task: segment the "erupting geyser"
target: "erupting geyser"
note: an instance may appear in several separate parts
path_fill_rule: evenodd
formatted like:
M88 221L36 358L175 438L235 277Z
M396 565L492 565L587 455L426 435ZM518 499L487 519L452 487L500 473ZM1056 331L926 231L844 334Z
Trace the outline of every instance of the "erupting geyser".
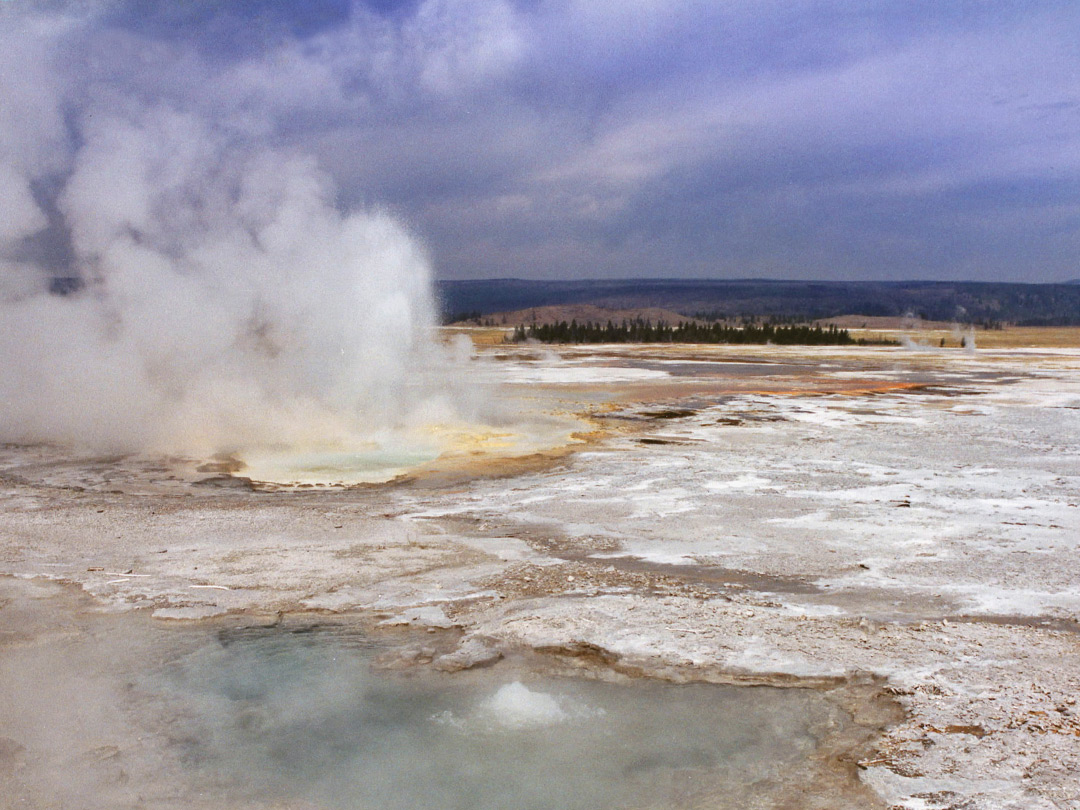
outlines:
M464 360L436 340L429 260L416 240L385 212L340 210L333 181L312 159L275 141L271 122L246 109L211 118L160 95L152 101L104 82L82 86L58 54L94 48L91 22L69 18L62 26L11 12L0 35L0 68L10 79L0 89L5 118L0 147L0 365L0 441L61 441L98 449L251 454L266 461L285 451L307 453L315 467L349 467L392 470L438 456L444 436L472 416L469 398L447 366ZM350 478L334 469L331 480Z
M428 262L421 248L395 221L380 213L339 214L331 204L332 186L309 159L270 152L244 153L198 120L164 108L142 112L133 120L97 119L89 126L59 200L83 289L66 296L49 295L45 288L5 297L3 434L5 438L62 440L107 447L208 451L317 443L332 446L420 420L452 418L450 404L435 397L431 379L443 359L431 338L433 315Z

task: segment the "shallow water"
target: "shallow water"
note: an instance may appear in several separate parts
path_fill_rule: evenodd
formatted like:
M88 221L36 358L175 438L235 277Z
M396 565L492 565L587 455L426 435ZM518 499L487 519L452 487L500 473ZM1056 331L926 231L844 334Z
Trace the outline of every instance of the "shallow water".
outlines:
M386 482L440 456L440 449L433 446L402 447L391 450L377 445L362 450L291 451L252 453L243 456L245 467L242 474L257 481L278 482L289 485L305 484L310 485L377 483Z
M573 435L585 427L585 423L575 418L539 413L533 403L526 407L513 406L514 418L505 424L442 423L436 422L383 432L376 436L346 440L336 443L242 450L235 454L236 468L230 471L259 483L295 487L328 487L383 483L408 474L455 469L482 460L488 465L500 459L516 458L558 449L577 442Z
M772 807L802 779L822 737L847 723L845 714L813 690L666 684L644 681L628 685L544 677L508 666L457 675L387 673L372 665L380 647L351 629L171 627L135 616L69 616L27 625L9 600L2 611L5 634L0 645L0 675L7 686L0 725L0 787L22 807L148 808L257 807L397 810L407 808L514 808L520 810L608 808ZM33 615L49 620L39 594ZM23 641L13 642L11 627L22 627Z
M817 732L840 720L824 701L809 692L692 685L640 684L632 686L550 679L391 677L371 670L368 650L322 634L296 635L270 631L205 645L159 673L145 688L165 690L191 714L191 757L242 793L307 800L329 808L514 808L691 807L716 796L722 786L749 799L755 783L775 779L785 767L813 752Z

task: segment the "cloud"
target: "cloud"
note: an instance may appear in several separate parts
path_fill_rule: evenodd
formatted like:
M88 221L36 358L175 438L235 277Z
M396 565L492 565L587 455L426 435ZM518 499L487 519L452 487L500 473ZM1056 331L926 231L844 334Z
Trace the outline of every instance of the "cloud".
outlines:
M235 136L314 156L335 184L336 206L386 205L427 239L438 273L447 277L634 275L788 275L800 277L971 277L1041 280L1072 278L1078 165L1080 50L1070 34L1080 23L1075 4L1046 1L1015 10L983 3L750 2L596 3L579 0L506 0L217 4L208 0L191 4L105 4L69 40L61 80L71 87L60 121L34 127L64 137L63 115L87 105L120 112L134 98L196 115ZM27 216L22 230L41 221L10 181L1 187ZM40 18L60 30L78 16L69 11ZM63 150L27 149L44 157Z
M569 215L562 225L546 223L551 233L573 231L593 244L591 268L600 273L652 272L820 277L975 277L1032 280L1071 277L1076 230L1061 227L1077 200L1060 181L1078 174L1072 77L1080 60L1058 13L1053 8L1020 21L981 18L950 27L947 20L899 35L871 30L854 40L831 38L805 19L809 32L789 49L803 55L780 65L748 56L735 71L725 57L629 87L609 98L590 133L565 159L543 166L530 177L532 199L563 196ZM988 242L979 215L995 205L994 223L1007 229ZM1010 184L1026 188L1023 205L1004 189ZM1032 226L1043 231L1039 247L1029 236Z

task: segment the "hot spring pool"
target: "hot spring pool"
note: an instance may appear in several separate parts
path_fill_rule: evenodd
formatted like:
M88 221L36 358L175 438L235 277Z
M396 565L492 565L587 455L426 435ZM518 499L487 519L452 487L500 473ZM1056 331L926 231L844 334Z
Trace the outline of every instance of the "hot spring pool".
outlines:
M439 448L419 446L392 449L376 446L362 450L334 450L283 452L266 452L245 454L243 475L259 482L279 483L288 486L304 485L309 486L348 485L360 483L382 483L409 472L438 458L440 454Z
M83 617L68 626L79 632L47 632L31 645L0 645L0 677L8 687L0 719L0 747L17 760L0 773L7 794L34 808L52 802L80 808L211 808L367 810L467 809L562 810L609 808L745 808L778 806L808 779L822 739L848 722L846 715L816 690L685 685L643 681L628 685L545 677L509 666L453 675L426 672L388 673L372 665L379 648L348 629L169 627L129 616Z
M554 450L578 443L575 434L590 427L576 418L533 413L521 415L513 424L500 426L476 424L431 424L330 444L310 446L253 448L235 452L236 473L257 482L288 487L318 487L384 483L404 475L426 471L468 469L480 461L486 466L501 459L517 458Z
M387 676L370 669L370 650L321 633L289 634L265 630L209 643L160 671L144 688L161 691L182 706L192 725L185 757L244 795L305 800L328 808L462 808L661 808L714 806L722 785L727 807L746 807L757 784L775 778L814 751L817 733L841 721L831 707L810 691L647 683L625 686L575 680L488 676L468 678Z

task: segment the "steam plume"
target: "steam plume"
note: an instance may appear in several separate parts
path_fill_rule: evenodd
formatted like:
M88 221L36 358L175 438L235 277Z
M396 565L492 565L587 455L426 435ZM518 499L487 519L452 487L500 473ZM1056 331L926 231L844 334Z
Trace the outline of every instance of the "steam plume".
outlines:
M14 79L0 84L0 107L6 110L0 132L0 441L48 440L119 449L220 450L262 443L288 443L368 432L448 409L427 384L443 360L429 336L434 320L426 251L393 218L378 211L340 212L333 183L311 158L275 142L271 116L222 97L221 115L210 116L201 108L94 74L81 77L72 62L100 50L103 32L93 12L46 16L0 8L0 72ZM153 44L131 43L129 36L121 46L154 53Z

